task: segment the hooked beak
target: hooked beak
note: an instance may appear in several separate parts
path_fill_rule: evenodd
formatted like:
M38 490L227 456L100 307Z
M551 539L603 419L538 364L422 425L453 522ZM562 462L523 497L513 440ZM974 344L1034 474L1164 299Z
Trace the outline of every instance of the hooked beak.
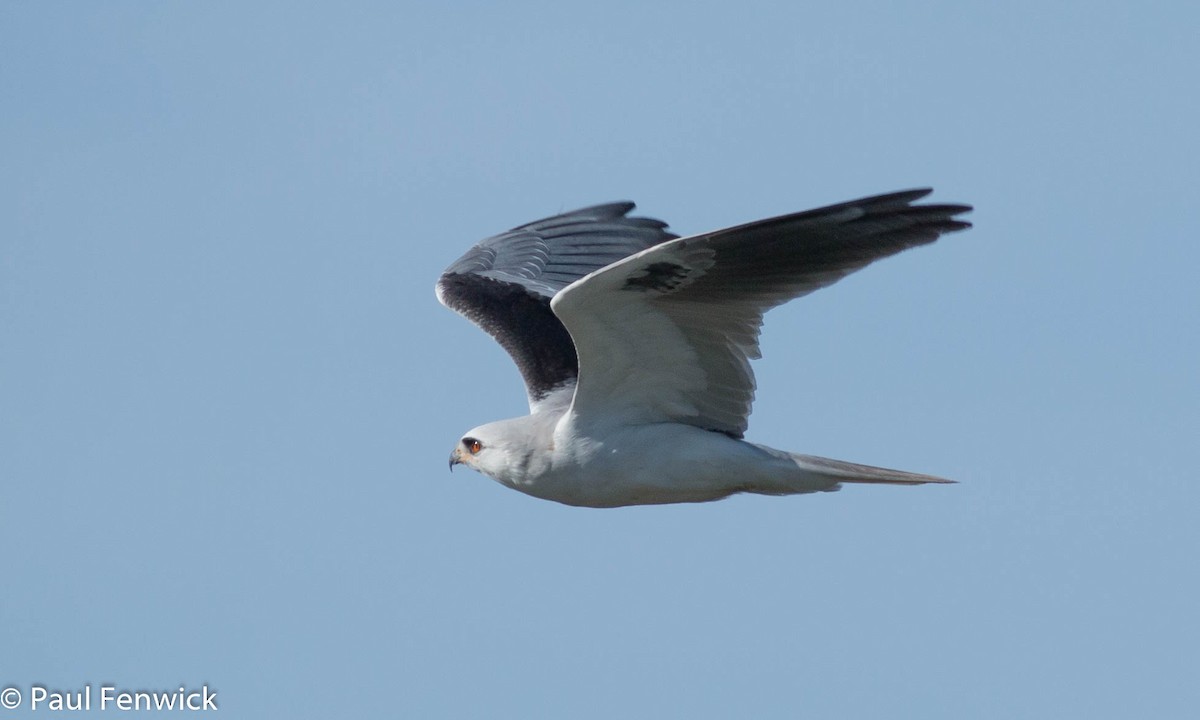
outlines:
M452 473L455 464L462 464L461 455L461 449L456 447L454 451L450 454L449 461L449 468Z

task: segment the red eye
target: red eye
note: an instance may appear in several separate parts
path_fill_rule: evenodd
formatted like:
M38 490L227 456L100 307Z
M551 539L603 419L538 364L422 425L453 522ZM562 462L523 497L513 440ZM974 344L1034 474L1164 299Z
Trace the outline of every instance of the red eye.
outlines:
M473 455L478 453L482 448L482 444L479 440L472 438L464 438L463 442L468 451Z

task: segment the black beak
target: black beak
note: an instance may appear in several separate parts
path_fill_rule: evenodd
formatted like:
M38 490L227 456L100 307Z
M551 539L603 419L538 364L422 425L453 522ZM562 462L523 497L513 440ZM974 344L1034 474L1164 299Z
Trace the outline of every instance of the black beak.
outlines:
M452 473L453 467L457 464L461 463L459 450L457 448L450 454L449 461L449 468Z

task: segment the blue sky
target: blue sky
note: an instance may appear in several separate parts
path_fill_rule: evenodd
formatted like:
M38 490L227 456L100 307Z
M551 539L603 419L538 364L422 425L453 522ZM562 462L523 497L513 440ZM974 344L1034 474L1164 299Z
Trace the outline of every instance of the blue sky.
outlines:
M0 548L0 687L216 688L223 717L1127 718L1192 716L1200 704L1197 551L1200 317L1199 178L1198 11L1184 3L461 3L24 3L0 7ZM519 377L500 348L434 301L438 272L479 238L554 212L622 198L688 234L877 192L932 184L938 200L975 204L975 229L887 261L767 316L750 439L777 447L958 478L956 487L870 488L797 498L740 497L708 505L593 511L536 501L468 472L446 473L446 457L463 430L526 410Z

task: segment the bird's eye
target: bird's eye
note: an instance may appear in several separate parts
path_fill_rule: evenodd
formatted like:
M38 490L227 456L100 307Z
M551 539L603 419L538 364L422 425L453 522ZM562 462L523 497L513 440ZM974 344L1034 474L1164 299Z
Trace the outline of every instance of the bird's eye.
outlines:
M477 454L483 447L481 442L477 439L468 437L463 439L463 444L472 455Z

